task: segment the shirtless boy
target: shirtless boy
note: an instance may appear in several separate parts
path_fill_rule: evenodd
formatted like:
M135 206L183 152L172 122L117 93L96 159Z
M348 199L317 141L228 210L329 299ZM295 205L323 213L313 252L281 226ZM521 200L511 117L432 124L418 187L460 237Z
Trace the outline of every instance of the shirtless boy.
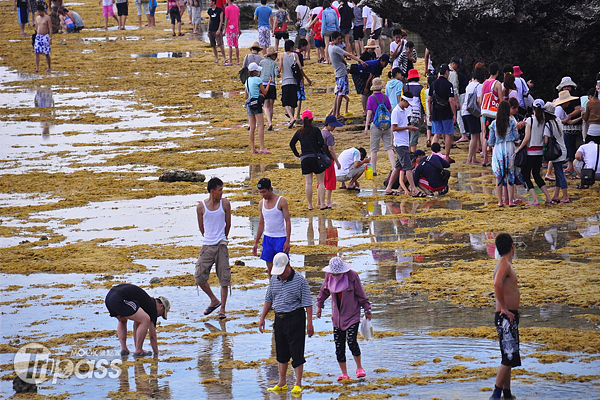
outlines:
M51 58L50 58L52 39L52 26L50 17L45 13L45 4L42 2L38 2L37 7L38 16L36 18L36 34L34 46L36 68L34 72L37 73L39 69L40 54L45 54L48 67L46 71L51 73Z
M519 350L519 336L518 332L519 318L518 310L520 301L520 295L516 274L512 266L512 261L514 254L513 238L508 233L501 233L496 238L495 242L497 250L501 257L496 266L493 274L496 303L495 323L499 339L502 359L497 376L493 394L489 400L500 400L503 392L505 399L513 399L510 389L511 368L521 366L521 362Z

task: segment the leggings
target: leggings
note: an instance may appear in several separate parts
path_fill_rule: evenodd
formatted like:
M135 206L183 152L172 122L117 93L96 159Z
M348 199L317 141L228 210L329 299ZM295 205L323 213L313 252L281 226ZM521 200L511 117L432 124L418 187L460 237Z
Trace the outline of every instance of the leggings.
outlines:
M533 185L531 181L531 174L533 174L534 179L537 186L541 188L546 185L544 180L541 176L540 172L542 163L543 155L528 155L526 165L522 169L522 173L523 179L526 185L528 190L532 189Z
M347 338L348 346L353 356L357 357L361 355L360 348L357 341L357 337L359 322L349 326L347 330L343 330L339 328L334 327L334 339L336 350L336 355L338 363L346 362L345 348L346 336Z

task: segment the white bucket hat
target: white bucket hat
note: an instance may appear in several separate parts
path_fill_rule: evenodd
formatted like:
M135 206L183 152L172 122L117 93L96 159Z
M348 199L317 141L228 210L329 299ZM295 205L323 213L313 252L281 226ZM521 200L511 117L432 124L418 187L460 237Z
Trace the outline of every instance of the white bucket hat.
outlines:
M560 84L555 88L560 91L561 90L565 87L568 86L577 87L577 85L571 78L571 77L566 76L562 78Z
M322 269L325 272L329 273L338 274L345 273L351 270L350 265L345 262L339 257L333 257L329 262L328 266Z

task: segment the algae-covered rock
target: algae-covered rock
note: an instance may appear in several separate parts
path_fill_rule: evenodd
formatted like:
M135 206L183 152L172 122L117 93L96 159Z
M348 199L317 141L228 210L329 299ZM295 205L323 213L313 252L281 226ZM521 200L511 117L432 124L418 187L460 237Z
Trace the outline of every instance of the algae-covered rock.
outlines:
M184 169L172 169L162 172L159 178L159 181L164 182L176 182L180 181L195 182L204 182L206 178L204 174L199 173L191 171Z

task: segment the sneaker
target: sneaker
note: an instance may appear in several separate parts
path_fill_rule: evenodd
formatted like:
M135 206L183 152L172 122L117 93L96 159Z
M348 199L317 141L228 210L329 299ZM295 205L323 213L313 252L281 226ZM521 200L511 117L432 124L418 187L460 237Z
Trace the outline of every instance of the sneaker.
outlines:
M361 378L366 376L366 374L364 370L365 369L359 368L356 370L356 374L357 378Z
M293 394L300 394L302 391L302 387L298 386L299 385L295 385L291 392ZM287 386L286 384L286 388L287 390Z
M286 384L282 386L278 386L277 383L274 387L266 389L269 391L277 392L286 391L288 390L288 388L287 384Z
M337 379L337 381L346 380L352 379L346 374L344 374L340 375Z

